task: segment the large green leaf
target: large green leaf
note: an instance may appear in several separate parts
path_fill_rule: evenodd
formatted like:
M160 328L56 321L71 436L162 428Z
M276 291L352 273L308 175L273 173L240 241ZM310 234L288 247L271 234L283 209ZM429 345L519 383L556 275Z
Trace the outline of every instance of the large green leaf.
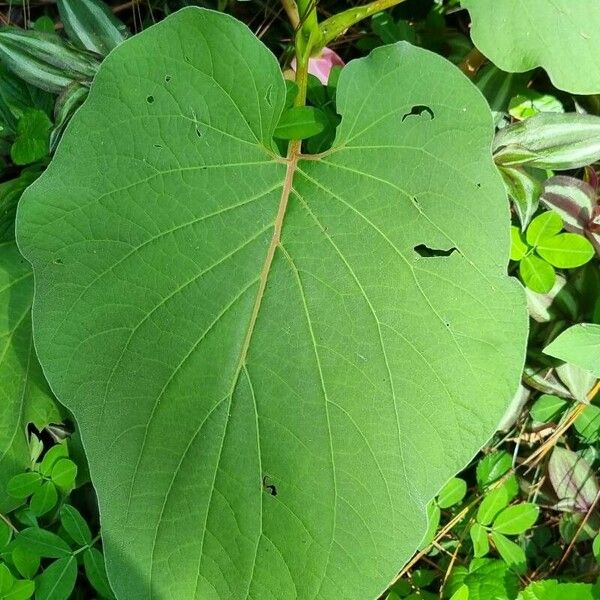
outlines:
M505 71L522 73L540 65L545 68L557 88L580 94L600 93L600 64L597 57L600 52L600 4L595 0L498 0L461 0L461 5L469 10L472 20L471 34L475 44L492 62Z
M426 532L426 504L491 435L519 381L525 343L526 315L522 289L505 275L509 252L509 218L502 183L490 157L492 120L484 99L466 78L442 58L404 43L381 48L344 68L336 94L342 119L333 149L320 157L281 159L273 153L272 136L285 102L285 86L276 59L243 25L222 14L189 7L116 48L103 63L86 102L71 123L48 171L24 196L18 217L20 247L34 266L37 290L34 311L36 346L52 388L77 417L99 498L109 577L120 599L294 598L377 598Z
M33 298L33 279L30 266L20 254L14 241L14 227L12 221L17 200L24 188L36 178L32 173L25 173L20 179L5 183L0 188L0 511L9 511L19 501L7 494L7 483L11 477L25 470L30 461L26 427L31 422L39 428L60 420L60 414L44 378L35 354L31 332L31 305Z

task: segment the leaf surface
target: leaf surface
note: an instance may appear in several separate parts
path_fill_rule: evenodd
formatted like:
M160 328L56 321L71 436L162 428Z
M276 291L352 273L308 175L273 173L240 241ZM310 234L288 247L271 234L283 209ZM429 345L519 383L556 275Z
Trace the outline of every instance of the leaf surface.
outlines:
M555 86L566 91L582 94L600 93L600 66L596 58L600 48L600 6L596 0L529 0L525 2L518 0L461 0L462 6L468 9L472 20L472 39L481 52L502 70L512 72L524 72L540 65L546 69Z
M552 342L544 349L544 353L577 366L593 374L595 377L600 378L600 324L581 323L572 326L563 332Z
M53 389L78 419L100 505L108 573L118 599L295 598L376 598L426 534L426 504L490 437L519 381L525 343L526 315L522 289L505 275L509 252L509 217L502 184L491 159L492 119L484 100L468 80L442 58L404 43L379 49L344 68L336 91L341 121L333 149L319 157L276 157L272 137L285 102L285 87L276 59L243 25L222 14L189 7L117 47L103 63L86 102L71 123L48 171L27 193L19 209L19 243L36 272L35 332L39 355Z
M19 503L6 493L8 481L15 475L23 472L29 463L29 454L26 430L28 423L34 423L38 428L60 420L60 414L44 378L35 354L31 332L31 305L33 297L33 279L30 266L20 254L13 239L0 242L0 511L8 511Z

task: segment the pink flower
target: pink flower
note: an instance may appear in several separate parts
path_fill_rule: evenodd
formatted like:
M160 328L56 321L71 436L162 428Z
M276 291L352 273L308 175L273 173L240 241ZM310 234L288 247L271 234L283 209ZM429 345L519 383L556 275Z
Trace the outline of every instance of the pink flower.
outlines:
M344 66L344 62L338 54L329 48L324 47L317 56L311 57L308 64L308 72L318 78L322 84L326 85L331 71L334 66ZM295 57L292 61L291 66L292 70L296 71L296 61Z

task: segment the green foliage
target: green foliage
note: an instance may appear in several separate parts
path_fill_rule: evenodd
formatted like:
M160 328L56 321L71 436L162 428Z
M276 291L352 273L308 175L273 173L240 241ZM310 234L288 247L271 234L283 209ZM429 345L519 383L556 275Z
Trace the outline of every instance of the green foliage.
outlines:
M600 325L594 324L581 323L573 326L562 333L549 345L543 350L546 354L576 365L583 369L592 373L595 377L600 378Z
M10 151L13 162L18 165L26 165L35 162L48 155L49 149L49 140L52 123L44 111L36 109L28 109L22 114L17 123L16 136Z
M98 546L99 536L93 538L90 527L78 509L69 502L72 485L67 490L59 488L54 478L57 468L67 462L73 464L69 457L67 443L63 442L52 446L36 458L28 471L15 475L8 483L8 493L17 496L23 505L0 520L0 599L15 600L31 598L35 595L36 600L65 600L71 598L78 579L82 587L88 585L95 590L98 598L109 600L114 598L106 577L103 555Z
M585 94L600 93L600 68L594 58L600 51L600 8L595 0L580 0L575 4L570 0L528 0L526 4L518 0L497 0L490 2L483 0L461 0L461 5L469 10L472 21L472 38L477 47L501 69L512 72L528 71L540 65L545 68L556 87L576 93Z
M485 53L525 70L539 63L566 90L598 85L598 69L589 62L598 38L585 32L599 15L597 9L531 1L527 6L466 0L474 23L456 1L408 0L383 13L381 7L299 1L300 24L287 24L267 7L217 0L217 7L244 19L275 53L289 81L282 85L279 66L250 33L229 18L214 14L201 26L178 16L120 47L126 38L190 2L182 0L127 4L113 0L57 0L10 7L0 43L0 415L0 598L111 599L86 455L90 452L112 572L122 600L153 598L345 598L373 600L391 578L388 600L536 600L598 597L600 566L598 343L600 318L600 174L600 96L572 96L553 86L539 69L511 74L484 60L469 34ZM507 218L489 156L489 111L447 61L454 62L482 91L497 128L492 154L512 206L511 274L524 280L531 323L522 385L509 403L526 340L513 334L524 305L503 280L507 249ZM35 327L53 385L76 414L58 408L37 362L29 315L33 279L14 242L15 211L22 191L43 172L58 147L58 157L25 203L27 254L35 258L39 291ZM506 404L498 433L459 475L448 480L489 436ZM343 60L375 50L372 55L342 68ZM418 554L397 574L423 534ZM282 220L274 215L281 197L287 204ZM99 69L87 107L77 114ZM319 48L340 33L334 51Z
M199 594L251 587L258 596L269 594L275 580L282 596L334 595L375 596L414 550L426 530L423 504L490 436L518 379L525 331L521 291L505 277L507 214L500 181L488 156L492 121L478 92L439 57L403 44L379 49L343 69L337 88L337 107L342 116L334 146L321 160L292 160L287 167L272 151L274 130L284 105L285 87L275 59L243 26L228 17L188 8L116 49L101 66L85 106L76 114L49 170L21 203L18 240L36 270L38 296L37 341L47 376L80 424L99 495L105 535L118 541L135 529L124 555L109 547L109 569L119 595L129 598L148 588L151 571L153 593L186 595L197 584ZM487 227L465 227L463 211L475 210L485 198ZM405 76L435 71L437 80L406 86L392 76L400 67ZM287 202L289 182L293 185L283 227L277 213L280 198ZM458 397L476 397L481 408L472 427L474 412ZM135 68L145 85L133 87L123 74ZM439 85L453 89L453 99L437 102ZM115 154L132 157L129 166L107 160ZM91 182L89 170L101 162L107 168ZM58 233L54 221L57 208L67 219ZM450 256L427 257L427 253L454 247ZM166 566L174 544L185 549ZM376 265L387 264L384 288ZM217 562L226 576L215 576L210 565ZM137 118L113 121L123 110ZM132 220L147 219L145 228L132 227ZM164 351L157 362L156 335ZM180 513L183 505L196 507L189 515ZM351 536L353 560L344 549ZM148 51L164 58L147 62ZM183 42L188 60L179 59ZM349 314L358 329L348 329ZM107 454L106 437L115 441Z
M519 262L519 274L523 282L527 287L535 292L544 293L550 292L556 281L555 267L564 269L580 267L591 260L595 253L592 244L583 236L573 233L561 233L564 224L561 218L556 212L548 211L540 214L532 220L528 227L524 238L516 225L511 228L511 259Z

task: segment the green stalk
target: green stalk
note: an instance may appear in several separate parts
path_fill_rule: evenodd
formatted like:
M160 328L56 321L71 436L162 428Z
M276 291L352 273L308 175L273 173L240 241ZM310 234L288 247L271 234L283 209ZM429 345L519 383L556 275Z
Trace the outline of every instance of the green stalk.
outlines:
M320 44L321 32L318 21L316 6L317 0L296 0L300 22L297 28L295 43L297 60L300 65L300 58L307 61L312 53L314 48Z
M337 14L324 21L320 26L320 38L317 44L312 48L313 52L317 52L352 26L368 17L378 13L386 9L402 3L406 0L375 0L372 2L362 6L352 8Z

